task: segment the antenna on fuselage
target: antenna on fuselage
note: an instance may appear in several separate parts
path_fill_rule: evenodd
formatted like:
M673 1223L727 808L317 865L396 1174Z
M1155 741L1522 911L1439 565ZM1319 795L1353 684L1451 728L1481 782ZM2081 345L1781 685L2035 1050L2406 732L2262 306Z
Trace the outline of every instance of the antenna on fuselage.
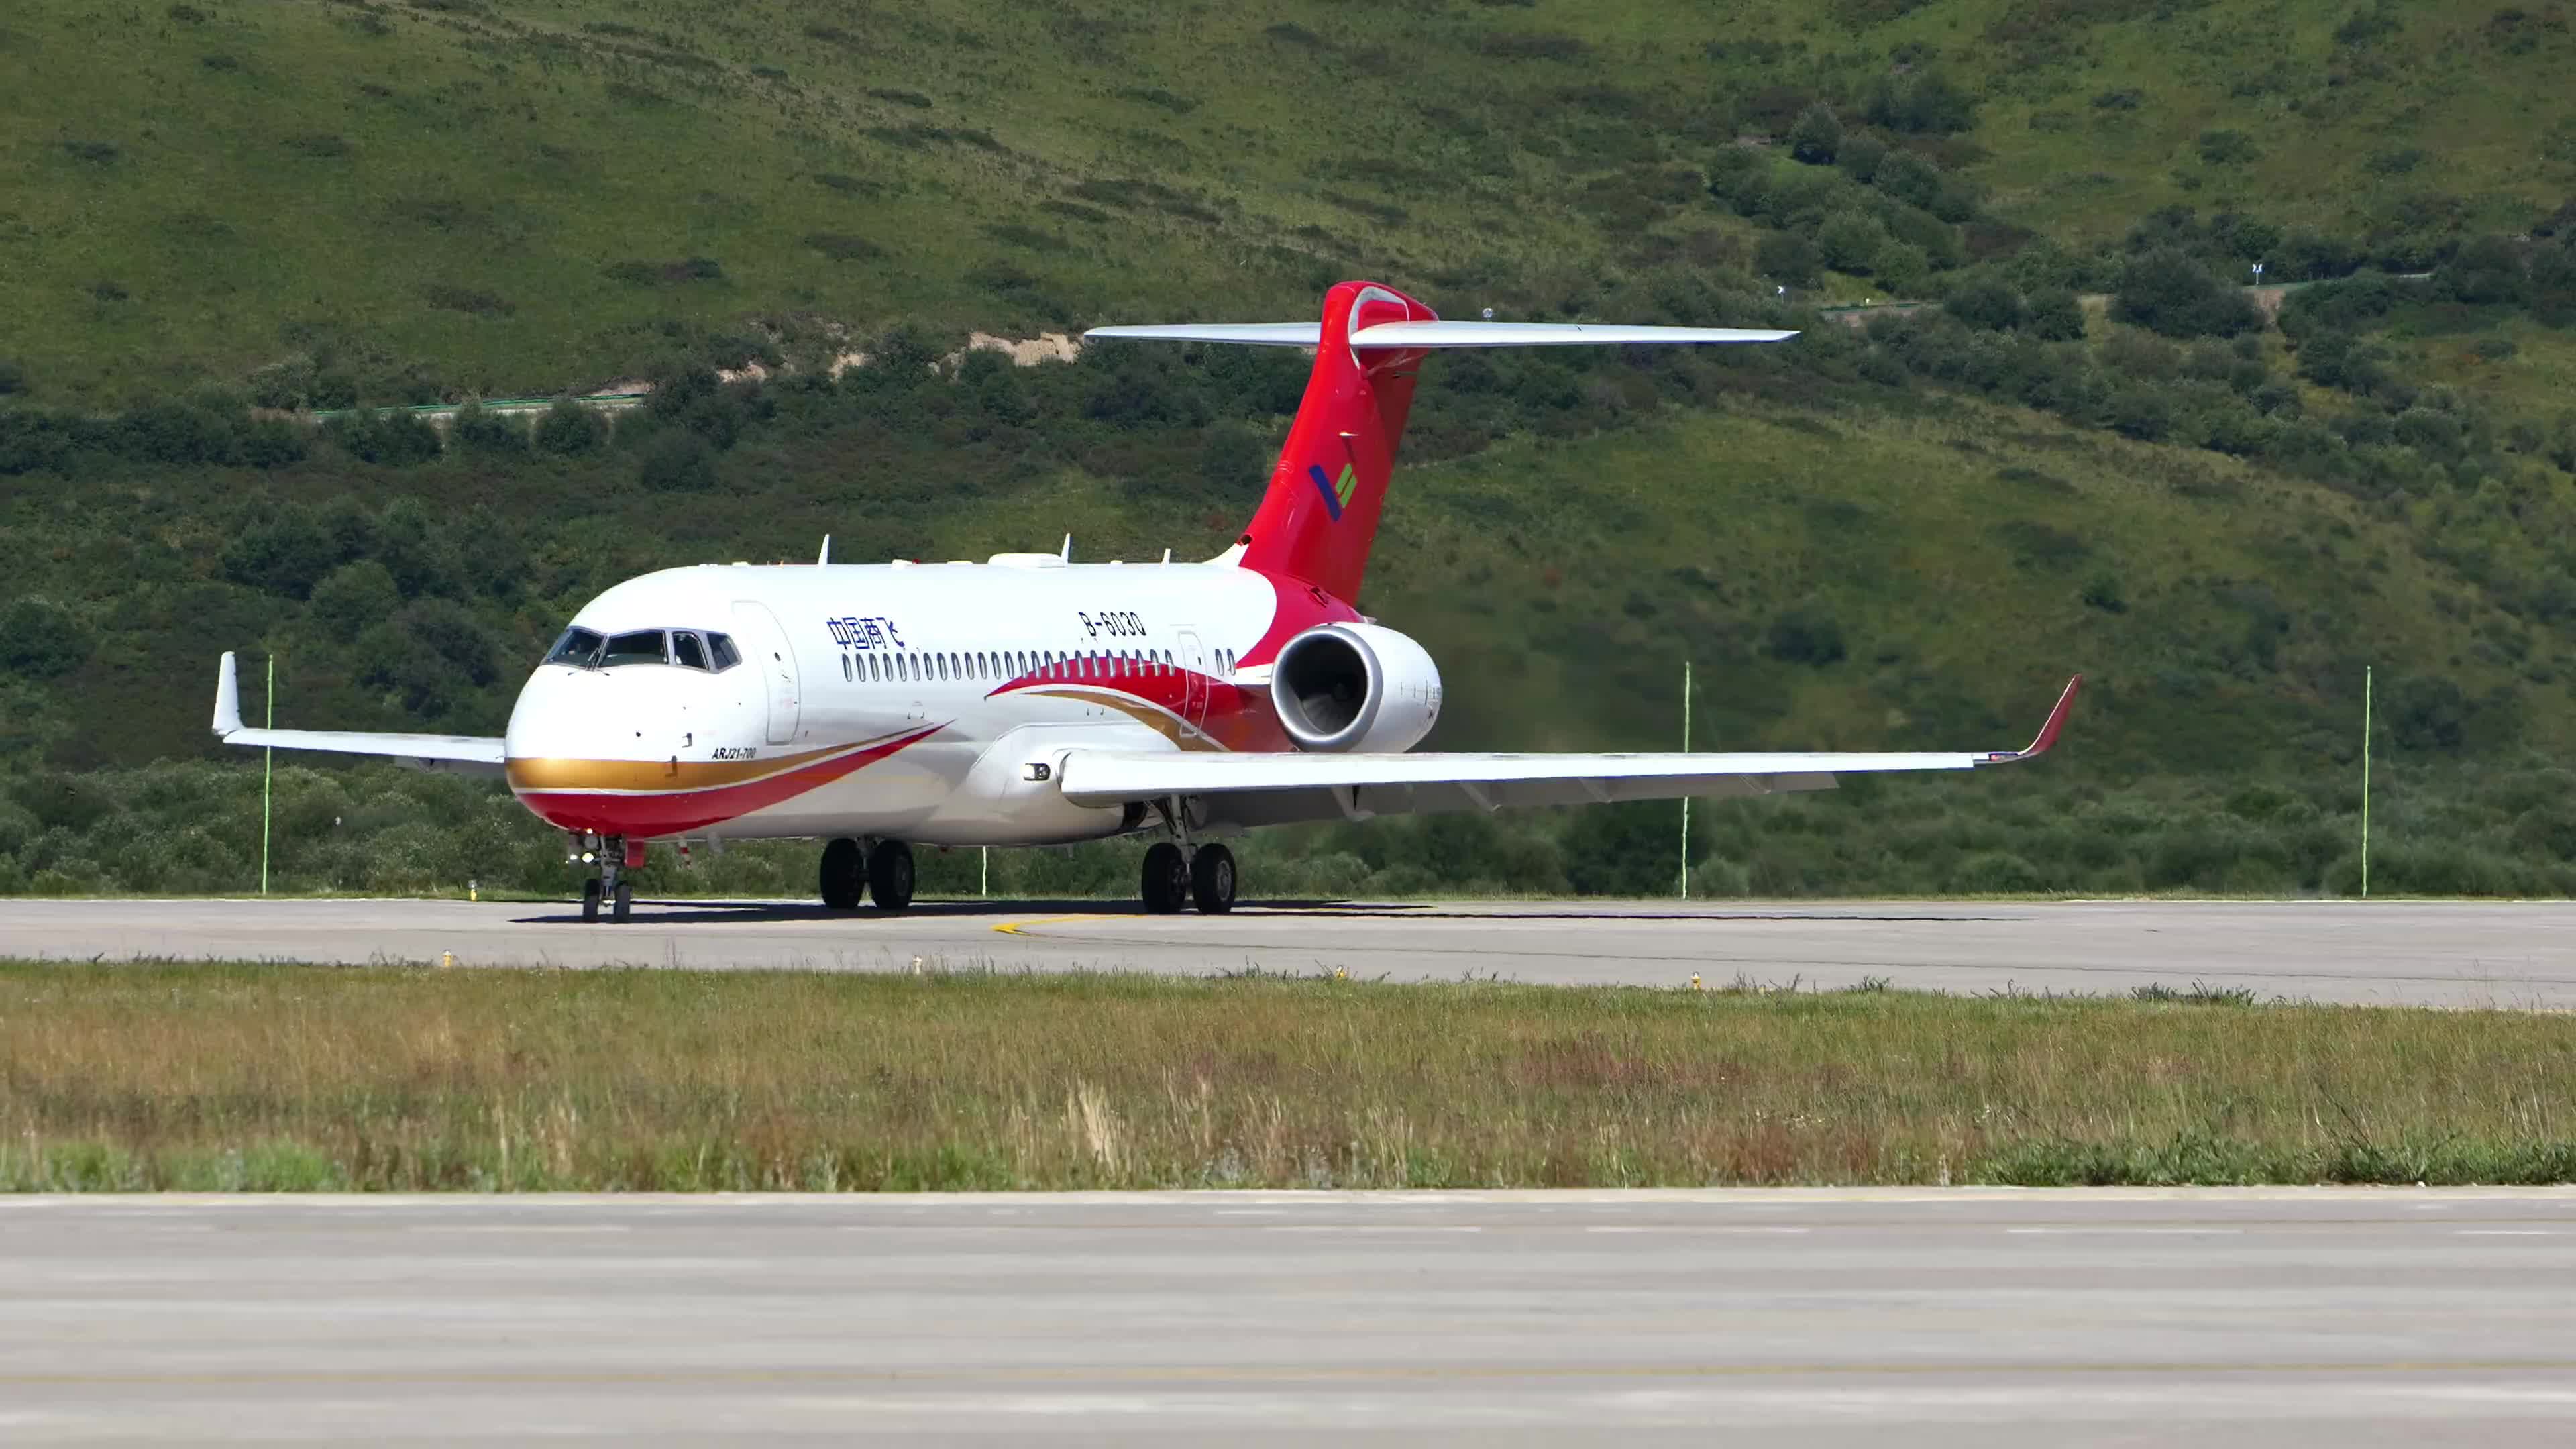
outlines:
M828 565L831 535L827 533L823 537L817 560L817 566Z
M1072 535L1068 532L1064 537L1060 550L1059 557L1060 561L1069 563L1072 539Z

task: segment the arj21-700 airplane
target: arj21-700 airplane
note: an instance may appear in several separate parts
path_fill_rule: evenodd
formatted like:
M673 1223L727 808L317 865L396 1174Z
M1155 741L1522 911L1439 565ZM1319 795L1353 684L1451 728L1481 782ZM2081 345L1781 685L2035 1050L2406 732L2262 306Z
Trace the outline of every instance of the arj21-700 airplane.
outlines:
M501 774L524 806L571 837L572 855L597 867L584 886L583 918L629 918L631 883L653 843L820 837L820 895L831 908L905 909L914 893L910 844L1031 846L1147 834L1141 894L1147 911L1228 911L1237 891L1234 856L1217 838L1262 825L1420 812L1830 789L1838 773L1955 770L2022 760L2050 748L2081 680L2077 677L2026 750L1964 753L1409 753L1439 717L1442 678L1422 645L1354 608L1421 364L1432 351L1457 347L1769 343L1793 332L1446 320L1392 288L1354 280L1328 290L1319 323L1107 327L1086 336L1313 348L1311 377L1260 506L1234 545L1209 562L1072 564L1064 554L999 554L984 562L684 567L649 574L612 587L581 609L520 691L502 738L244 728L233 654L222 656L213 729L228 744L394 757L422 766Z

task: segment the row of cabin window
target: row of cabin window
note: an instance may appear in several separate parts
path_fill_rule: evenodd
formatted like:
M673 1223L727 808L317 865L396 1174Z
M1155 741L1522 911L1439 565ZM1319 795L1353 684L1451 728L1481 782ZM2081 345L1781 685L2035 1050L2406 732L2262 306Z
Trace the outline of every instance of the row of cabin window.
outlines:
M843 653L840 660L846 681L863 682L947 680L1007 680L1042 671L1060 671L1062 677L1088 679L1166 677L1177 670L1170 651L1114 651L1068 655L1043 651L951 653ZM1231 673L1236 658L1230 651L1218 650L1215 663L1219 673Z

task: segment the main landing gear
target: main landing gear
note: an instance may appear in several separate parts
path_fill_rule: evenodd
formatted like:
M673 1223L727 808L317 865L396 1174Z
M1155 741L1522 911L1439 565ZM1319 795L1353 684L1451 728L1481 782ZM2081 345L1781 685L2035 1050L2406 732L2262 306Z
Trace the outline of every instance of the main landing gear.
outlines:
M1230 850L1221 844L1203 845L1185 857L1181 845L1166 840L1150 846L1144 858L1141 895L1147 913L1172 914L1193 903L1204 914L1221 914L1231 910L1236 896L1236 866Z
M596 850L585 849L578 852L582 859L597 863L598 874L583 882L582 918L586 923L599 920L603 903L607 904L612 922L626 922L631 916L632 886L624 877L624 871L641 868L645 859L645 845L641 842L630 844L622 835L598 839ZM586 837L580 844L589 844Z
M844 837L830 840L823 851L820 868L821 896L826 907L837 910L857 909L864 894L872 897L879 911L896 912L909 908L914 894L915 868L911 848L903 841L879 840L864 848L859 840Z

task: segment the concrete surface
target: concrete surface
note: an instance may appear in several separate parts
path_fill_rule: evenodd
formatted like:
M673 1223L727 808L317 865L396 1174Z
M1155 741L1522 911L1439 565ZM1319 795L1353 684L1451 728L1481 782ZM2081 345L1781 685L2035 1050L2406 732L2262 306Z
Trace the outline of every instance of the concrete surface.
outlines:
M2291 1190L2168 1191L1736 1191L1615 1193L979 1195L828 1198L0 1198L0 1438L10 1442L448 1439L970 1438L991 1442L1707 1442L1942 1445L2576 1443L2576 1191Z
M907 970L915 958L949 968L1330 971L1403 980L1493 976L1530 983L1684 985L1695 971L1712 987L1742 979L1831 989L1882 976L1899 987L1977 993L2009 990L2120 994L2147 983L2247 986L2261 995L2363 1003L2576 1008L2576 903L2279 902L1841 903L1820 904L1523 902L1274 904L1246 907L1227 917L1146 916L1103 903L927 904L899 918L759 902L639 902L630 923L584 925L573 905L377 900L80 901L0 899L0 955L124 959L140 956L333 962L432 961L452 952L460 965L544 964Z

